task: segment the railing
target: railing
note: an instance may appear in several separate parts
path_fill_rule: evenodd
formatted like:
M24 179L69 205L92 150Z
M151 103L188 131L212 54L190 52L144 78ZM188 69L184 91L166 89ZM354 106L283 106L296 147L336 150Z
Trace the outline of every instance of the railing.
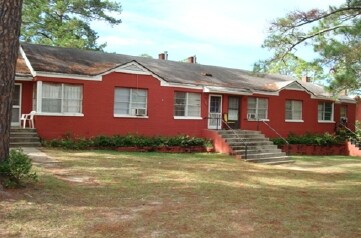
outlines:
M264 124L276 134L280 138L286 143L287 147L286 154L289 155L290 145L288 141L279 133L270 125L264 120L259 120L258 118L257 123L258 123L257 126L257 131L259 128L259 122L262 122Z
M354 139L355 139L355 144L357 145L361 145L361 141L358 135L344 124L340 124L340 126L342 126L347 131L352 134ZM352 139L353 138L349 139L352 140Z
M238 139L240 140L245 147L245 159L247 159L248 153L248 145L246 141L245 142L244 138L239 137L239 136L234 129L230 127L230 126L226 121L222 119L222 123L226 126L228 130L232 131L232 132L237 138Z
M245 148L245 159L247 159L248 153L248 145L246 141L238 135L234 129L230 127L230 125L224 120L220 117L206 117L203 119L212 120L216 120L217 124L216 130L222 129L222 122L227 128L227 130L233 131L232 132L242 143ZM221 123L219 123L220 121ZM209 125L209 122L208 123Z

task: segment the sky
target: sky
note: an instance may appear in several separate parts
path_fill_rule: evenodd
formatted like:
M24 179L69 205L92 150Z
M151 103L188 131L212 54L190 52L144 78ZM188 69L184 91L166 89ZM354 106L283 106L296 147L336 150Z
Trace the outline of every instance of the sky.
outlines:
M99 43L108 43L104 51L137 56L146 54L158 59L158 54L168 51L168 60L181 61L191 56L197 55L197 63L249 70L253 69L253 64L259 60L263 60L271 56L270 52L261 46L267 35L267 29L271 21L279 17L285 16L288 12L296 10L308 10L314 8L327 9L329 5L340 5L346 0L114 0L120 2L123 10L120 16L122 23L112 27L103 22L96 22L91 25L99 36ZM309 52L305 51L303 57L313 57L310 49Z

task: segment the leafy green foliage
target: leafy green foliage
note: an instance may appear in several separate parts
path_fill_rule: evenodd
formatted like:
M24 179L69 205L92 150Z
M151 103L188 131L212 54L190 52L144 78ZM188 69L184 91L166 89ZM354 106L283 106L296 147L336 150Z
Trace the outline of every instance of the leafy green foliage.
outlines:
M300 79L305 76L310 77L313 81L318 80L322 80L327 78L321 66L315 62L308 62L298 57L293 54L287 54L282 61L277 61L267 60L259 61L254 64L253 71L263 73L273 73L292 76L296 78L296 79Z
M116 135L114 136L99 136L88 139L82 138L78 138L74 139L69 137L57 140L52 140L43 142L44 146L55 147L59 147L69 149L81 149L94 148L117 147L151 147L174 146L180 146L184 147L193 146L208 146L212 143L208 140L203 138L199 138L183 135L172 137L148 137L136 135L128 135L124 136Z
M339 6L330 6L328 10L312 9L308 11L294 11L289 13L284 17L276 19L270 26L268 35L264 42L263 47L267 48L273 51L274 55L270 60L263 61L269 69L275 69L274 65L284 62L289 65L289 57L296 54L297 49L301 46L313 46L313 50L320 56L308 64L322 66L331 69L327 77L329 84L329 88L335 95L343 91L348 91L359 92L361 87L361 64L359 59L361 58L361 40L360 36L361 28L361 0L347 0ZM313 77L307 71L303 74ZM299 66L291 71L299 70ZM282 67L287 68L288 66Z
M31 173L32 164L30 158L20 150L10 150L9 157L5 160L0 163L0 175L3 181L4 187L16 187L23 186L27 182L37 181L37 176L35 172Z
M90 26L91 20L102 20L114 26L122 21L115 16L121 12L121 5L115 1L105 0L27 0L23 2L21 37L22 41L55 46L71 47L96 50L102 50L107 44L98 45L96 41L98 38L97 34Z
M320 134L315 134L307 133L303 135L297 135L290 133L286 139L289 143L289 144L293 144L314 145L335 145L343 143L345 141L345 137L341 135L337 135L328 133ZM284 145L285 143L284 139L279 138L276 138L272 139L273 143L277 145Z

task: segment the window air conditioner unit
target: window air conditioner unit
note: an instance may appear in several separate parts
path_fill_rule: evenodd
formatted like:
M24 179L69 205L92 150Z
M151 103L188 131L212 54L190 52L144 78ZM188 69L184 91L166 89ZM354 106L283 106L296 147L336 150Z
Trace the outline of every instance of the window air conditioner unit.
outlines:
M139 116L145 116L146 114L146 109L142 108L138 108L134 109L134 115Z
M257 118L255 113L248 113L247 115L247 119L250 120L256 120Z

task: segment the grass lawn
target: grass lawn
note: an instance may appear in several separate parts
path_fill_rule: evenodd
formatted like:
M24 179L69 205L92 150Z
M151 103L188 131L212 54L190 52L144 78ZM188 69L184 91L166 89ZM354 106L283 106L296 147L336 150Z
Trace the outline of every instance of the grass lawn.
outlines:
M60 162L33 166L41 180L36 184L20 190L8 190L6 196L0 198L0 237L258 237L361 237L361 158L343 157L296 157L296 163L288 165L270 166L247 163L224 155L214 154L170 154L148 153L121 153L110 151L63 151L46 149L46 154Z

